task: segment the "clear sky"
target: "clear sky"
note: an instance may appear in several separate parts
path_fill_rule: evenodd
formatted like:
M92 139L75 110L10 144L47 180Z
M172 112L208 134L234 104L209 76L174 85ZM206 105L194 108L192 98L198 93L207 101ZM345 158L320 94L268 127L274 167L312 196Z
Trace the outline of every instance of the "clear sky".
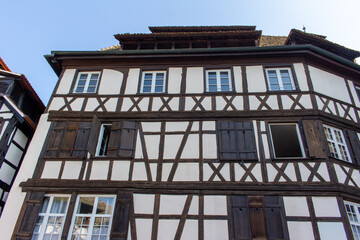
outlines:
M46 61L43 55L48 54L53 50L96 50L118 44L113 35L120 33L149 33L148 26L183 26L226 25L254 25L266 35L276 35L287 36L292 28L301 29L305 26L307 32L325 35L327 39L360 52L360 0L242 0L105 0L63 0L59 1L51 0L2 0L0 18L0 55L12 71L25 75L46 105L57 80L56 75Z

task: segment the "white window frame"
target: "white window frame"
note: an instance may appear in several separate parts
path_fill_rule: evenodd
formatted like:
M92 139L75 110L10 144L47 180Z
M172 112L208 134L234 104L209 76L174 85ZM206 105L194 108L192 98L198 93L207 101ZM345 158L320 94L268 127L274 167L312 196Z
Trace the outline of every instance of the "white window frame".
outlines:
M300 132L299 125L296 123L269 123L269 130L272 150L273 154L276 159L292 159L305 158L305 154L303 142ZM302 156L300 157L277 157L276 155L274 143L271 129L271 125L295 125L296 127L296 131L300 147Z
M143 71L142 74L141 80L141 84L140 93L143 93L148 94L153 93L157 94L164 93L166 88L166 71ZM162 88L163 87L161 92L155 92L156 82L156 75L159 73L163 73L164 75L163 84ZM145 92L143 91L145 78L145 74L149 74L150 73L152 74L151 91L149 92Z
M206 92L231 92L232 90L232 84L231 71L228 69L208 69L210 70L206 70ZM220 73L222 72L227 72L228 74L228 79L229 89L230 90L226 91L221 90L221 82ZM216 79L217 85L216 83L217 89L216 91L210 91L209 88L209 73L211 72L215 72L216 74Z
M68 240L71 240L73 236L73 230L75 223L76 216L77 217L90 217L89 230L89 231L86 238L87 240L91 240L92 235L94 227L95 217L108 217L110 218L109 222L109 226L107 234L106 240L109 240L111 230L112 226L112 222L116 203L116 196L114 195L78 195L77 198L71 223L68 236ZM103 198L101 197L108 198L113 198L113 203L114 203L113 207L112 212L111 214L96 214L96 211L99 198ZM95 198L93 207L92 212L91 214L84 214L76 213L78 209L81 197L93 197Z
M46 209L45 213L39 213L37 217L43 217L43 220L40 226L40 230L39 234L37 238L38 240L43 239L44 239L45 231L48 224L49 217L63 217L63 222L62 220L61 228L58 239L61 239L63 229L66 218L67 213L69 205L70 200L70 196L68 195L45 195L43 199L44 202L45 196L50 198ZM65 213L50 213L50 211L55 197L66 197L67 199L67 203ZM36 218L36 223L37 221L37 219ZM40 204L43 204L43 201L42 203Z
M269 91L292 91L296 90L296 88L294 80L292 75L292 71L290 67L278 67L276 68L265 68L266 76L266 78L268 86ZM292 89L290 90L286 90L284 89L283 80L282 80L280 72L282 70L287 70L289 74L290 80L292 87ZM279 86L280 89L278 90L271 89L271 86L268 71L271 70L276 71L277 78Z
M91 94L92 93L96 93L98 88L99 83L101 76L101 72L99 71L79 71L77 75L77 78L75 86L73 90L73 93L82 94L87 93ZM88 89L90 81L92 74L99 74L94 92L88 92ZM85 81L84 90L81 92L77 92L78 84L79 84L80 76L83 74L87 74L86 83Z
M342 160L348 162L352 162L349 150L346 143L346 139L345 138L342 130L328 125L323 125L329 149L331 156L337 159ZM343 141L344 142L339 142L336 138L336 131L339 132L340 136ZM344 158L341 150L343 146L343 150L345 150L344 154L348 157L348 159ZM332 139L329 139L329 137L327 133L327 129L330 130L331 135ZM329 146L332 145L332 147Z
M100 155L101 145L105 129L105 126L110 126L110 131L111 133L111 126L113 125L109 124L101 124L101 127L97 143L96 152L95 156L106 156L106 154L104 154ZM109 144L110 136L110 134L109 132L109 136L107 140L107 145Z
M345 209L345 210L347 214L354 239L360 239L360 204L355 203L346 201L344 201ZM351 211L350 210L350 214L348 210L347 205L348 205ZM354 218L356 218L357 221L356 222ZM349 216L351 213L352 217ZM356 232L353 231L355 230ZM354 236L356 235L357 237Z

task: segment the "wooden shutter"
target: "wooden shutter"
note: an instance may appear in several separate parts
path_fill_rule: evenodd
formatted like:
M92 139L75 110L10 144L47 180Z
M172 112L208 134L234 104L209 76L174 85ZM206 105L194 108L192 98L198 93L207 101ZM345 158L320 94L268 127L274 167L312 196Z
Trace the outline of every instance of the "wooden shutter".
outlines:
M231 198L232 209L233 219L233 239L239 240L242 239L251 239L250 223L249 216L249 211L247 197L245 196L233 195Z
M360 164L360 141L358 135L358 133L350 130L346 130L346 133L344 133L348 136L346 137L348 150L350 151L352 162L355 164Z
M86 157L88 141L89 141L89 137L91 129L91 122L81 122L77 131L75 142L72 153L73 158L74 157Z
M54 122L53 121L51 130L49 131L48 140L44 155L46 157L57 157L60 144L63 137L66 125L66 122Z
M40 211L41 204L44 196L44 192L31 192L30 194L29 192L29 197L25 200L24 205L24 213L21 219L21 223L20 223L18 231L15 231L15 238L18 240L30 240L36 223L37 217Z
M99 138L99 135L101 124L99 120L96 115L95 115L92 120L91 127L90 137L89 137L87 149L91 155L91 156L95 156L96 152L96 149Z
M265 216L263 202L263 196L250 196L248 197L249 205L249 213L250 219L251 231L252 239L267 239L267 233L266 229Z
M109 142L107 153L108 157L109 156L133 157L134 153L135 145L136 138L137 126L136 122L127 121L124 121L120 122L113 122L111 129L110 137Z
M302 123L306 139L308 151L311 158L327 158L326 148L327 146L327 142L325 138L324 140L324 134L319 122L314 120L303 120Z
M113 240L126 240L129 226L130 207L131 201L131 194L127 193L121 193L117 195L115 208L114 211L112 229L110 234L110 238Z
M77 133L77 131L79 123L75 122L67 122L66 127L62 141L60 148L59 155L57 156L62 157L67 157L71 156L71 155L74 145Z
M267 235L269 240L275 240L286 239L285 237L284 228L286 228L286 224L283 222L284 220L282 217L282 211L279 198L278 196L264 196L264 202L265 214L267 230Z
M228 121L228 122L218 122L219 138L220 160L253 160L257 159L256 147L252 122L233 121L233 122Z

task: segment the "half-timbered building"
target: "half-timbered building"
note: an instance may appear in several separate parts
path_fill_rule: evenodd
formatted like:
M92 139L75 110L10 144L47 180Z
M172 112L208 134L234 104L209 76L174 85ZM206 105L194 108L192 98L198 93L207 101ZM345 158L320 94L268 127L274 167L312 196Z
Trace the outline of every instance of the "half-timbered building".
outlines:
M0 57L0 217L9 193L21 164L29 143L33 135L40 116L44 112L45 107L40 99L24 75L12 72L2 59Z
M207 240L230 239L264 239L321 240L359 239L360 229L360 142L360 66L353 62L360 53L329 41L323 36L292 30L287 37L265 36L253 26L218 26L214 27L150 27L151 34L115 34L120 44L100 51L55 51L45 57L59 79L24 161L25 166L15 181L20 187L11 192L0 226L0 233L8 231L6 237L16 239L196 239Z

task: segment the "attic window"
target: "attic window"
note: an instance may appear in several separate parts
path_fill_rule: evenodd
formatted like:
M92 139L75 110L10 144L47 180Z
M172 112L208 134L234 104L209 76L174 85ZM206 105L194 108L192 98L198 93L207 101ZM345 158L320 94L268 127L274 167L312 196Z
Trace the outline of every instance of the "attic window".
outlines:
M295 123L287 123L285 124L270 124L270 130L272 142L273 150L275 158L304 158L304 153L298 125Z

